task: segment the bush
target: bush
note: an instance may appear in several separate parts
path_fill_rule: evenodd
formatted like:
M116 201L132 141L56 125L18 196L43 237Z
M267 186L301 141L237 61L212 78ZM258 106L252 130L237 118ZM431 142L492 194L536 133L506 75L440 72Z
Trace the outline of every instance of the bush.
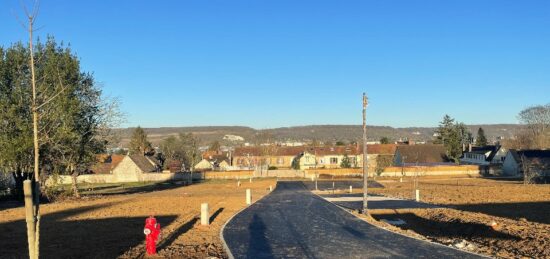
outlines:
M275 166L270 166L269 165L268 170L276 170L279 169Z

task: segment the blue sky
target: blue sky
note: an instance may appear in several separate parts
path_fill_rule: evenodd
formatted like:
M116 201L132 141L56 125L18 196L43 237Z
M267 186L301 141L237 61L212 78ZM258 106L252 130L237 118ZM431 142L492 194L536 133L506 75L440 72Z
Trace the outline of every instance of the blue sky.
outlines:
M434 0L324 1L320 0L180 1L80 1L42 0L37 25L42 28L36 33L43 38L48 34L71 45L81 59L83 69L94 73L107 95L119 97L127 117L126 126L147 126L241 125L259 128L317 124L361 124L361 95L364 90L369 95L368 123L372 125L407 126L436 126L446 112L464 123L517 123L516 114L526 106L550 103L550 1L463 0L449 1ZM6 46L17 41L26 41L27 37L15 16L24 17L19 0L0 0L0 45Z

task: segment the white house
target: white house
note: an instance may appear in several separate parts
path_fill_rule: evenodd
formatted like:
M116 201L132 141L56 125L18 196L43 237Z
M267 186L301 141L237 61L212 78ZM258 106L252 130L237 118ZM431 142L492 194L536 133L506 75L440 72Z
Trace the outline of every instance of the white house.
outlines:
M469 145L468 151L465 151L460 159L461 164L483 165L498 164L502 164L505 156L506 156L506 149L502 148L498 145L490 145L479 147L473 147Z

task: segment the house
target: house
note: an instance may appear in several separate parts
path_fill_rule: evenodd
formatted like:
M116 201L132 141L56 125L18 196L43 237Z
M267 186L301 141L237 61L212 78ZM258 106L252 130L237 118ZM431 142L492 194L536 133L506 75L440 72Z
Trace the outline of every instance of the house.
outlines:
M227 170L230 166L230 160L228 156L223 154L219 155L211 155L205 158L204 158L200 161L194 166L194 169L199 171L206 170Z
M504 160L503 165L503 175L510 176L519 176L523 174L524 167L528 167L531 171L542 177L550 177L550 150L520 150L510 149L507 154Z
M446 150L443 145L429 144L423 145L398 145L395 151L394 160L394 165L397 166L431 165L444 164L449 164L446 158Z
M135 182L142 181L142 174L161 172L161 167L159 162L154 158L150 156L145 156L138 154L128 155L124 157L112 171L112 173L115 177L117 182Z
M124 155L110 154L112 155L106 154L101 154L97 156L97 162L89 168L86 173L93 174L112 174L113 169L118 166L119 163L123 160L125 156Z
M232 161L231 165L235 167L246 168L250 168L258 166L271 166L279 168L284 168L288 169L292 167L292 162L296 156L304 152L305 147L297 146L283 146L269 145L260 147L254 146L237 147L233 153Z
M346 146L313 147L308 147L300 157L300 169L323 168L341 168L342 160L347 156L350 162L352 168L361 168L363 159L363 150L362 145L350 145ZM371 145L367 145L367 160L369 169L376 169L378 158L381 156L393 157L396 148L396 144L373 144Z
M484 165L498 164L502 164L506 155L506 150L499 145L490 145L479 147L474 147L470 144L468 147L468 150L464 150L463 156L460 159L461 164Z

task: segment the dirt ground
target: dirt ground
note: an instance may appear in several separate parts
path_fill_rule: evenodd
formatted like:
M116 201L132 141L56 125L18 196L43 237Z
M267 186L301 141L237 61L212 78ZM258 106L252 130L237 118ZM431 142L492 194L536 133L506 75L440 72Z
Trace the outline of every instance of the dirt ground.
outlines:
M265 179L251 182L243 181L241 186L237 188L237 182L232 180L213 180L188 186L174 185L166 183L164 190L134 193L96 196L75 200L42 205L41 236L41 258L143 258L145 249L143 229L145 218L154 214L162 227L161 239L158 245L159 256L154 258L204 258L212 256L222 258L226 257L222 247L219 233L222 226L229 218L245 207L245 190L250 187L253 201L257 200L269 192L269 185L275 186L275 180ZM24 208L0 209L0 238L2 258L27 258L26 226L24 219ZM211 226L200 226L200 205L206 201L210 207Z
M441 205L446 208L425 209L370 210L371 215L377 224L407 235L424 238L444 244L496 257L509 258L550 258L550 185L524 185L519 181L472 178L437 178L420 178L418 184L422 201ZM399 179L379 179L378 181L384 188L370 188L369 193L409 199L413 198L414 182L412 178L404 178L402 183ZM406 224L394 226L380 221L397 219L404 220Z

